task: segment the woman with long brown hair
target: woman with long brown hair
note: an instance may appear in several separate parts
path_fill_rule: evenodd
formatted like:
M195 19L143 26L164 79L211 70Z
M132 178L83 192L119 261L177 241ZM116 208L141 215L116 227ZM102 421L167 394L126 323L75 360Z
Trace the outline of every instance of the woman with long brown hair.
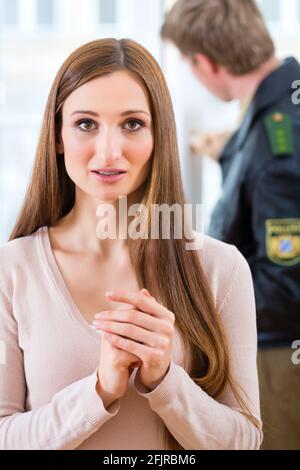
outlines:
M49 95L32 175L23 206L9 241L0 248L0 339L5 343L5 361L1 364L0 403L0 449L258 449L262 440L256 365L256 327L253 288L248 265L236 248L194 232L194 240L201 241L197 249L187 249L185 236L177 237L173 226L168 237L145 236L153 223L151 209L157 205L184 207L185 200L181 177L174 118L170 96L159 65L143 47L131 40L102 39L85 44L70 55L58 72ZM138 224L143 226L143 236L106 236L106 227L117 220L118 234L133 233ZM125 198L128 206L142 210L125 212L119 202Z

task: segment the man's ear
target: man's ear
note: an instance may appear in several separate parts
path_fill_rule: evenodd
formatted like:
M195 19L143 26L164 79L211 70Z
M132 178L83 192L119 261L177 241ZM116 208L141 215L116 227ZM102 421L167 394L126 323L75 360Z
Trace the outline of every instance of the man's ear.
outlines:
M207 56L204 54L200 53L196 53L193 57L194 67L205 73L206 75L217 74L220 68L218 64L213 61Z

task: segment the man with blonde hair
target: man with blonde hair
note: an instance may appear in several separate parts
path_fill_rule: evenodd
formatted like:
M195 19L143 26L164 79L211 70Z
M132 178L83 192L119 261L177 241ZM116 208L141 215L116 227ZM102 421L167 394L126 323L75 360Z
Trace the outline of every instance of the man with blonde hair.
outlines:
M162 38L175 44L197 79L216 96L225 101L236 99L249 104L240 127L226 145L219 159L223 176L223 194L213 213L209 233L213 236L238 247L249 263L253 277L257 307L259 348L258 353L258 367L260 383L262 417L264 424L264 449L300 449L300 365L293 361L294 346L300 338L300 108L297 87L300 83L300 65L293 56L280 62L276 57L274 45L260 12L254 0L178 0L167 14L161 32Z

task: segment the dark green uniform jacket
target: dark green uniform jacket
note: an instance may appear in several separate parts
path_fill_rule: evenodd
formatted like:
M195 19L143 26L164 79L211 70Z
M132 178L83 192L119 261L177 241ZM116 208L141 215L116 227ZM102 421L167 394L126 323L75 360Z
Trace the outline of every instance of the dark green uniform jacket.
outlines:
M220 160L223 176L223 195L213 211L209 234L226 242L236 245L246 258L252 271L257 305L258 335L260 346L270 346L291 345L292 341L300 339L300 64L293 58L288 58L261 83L246 113L241 126L226 145Z

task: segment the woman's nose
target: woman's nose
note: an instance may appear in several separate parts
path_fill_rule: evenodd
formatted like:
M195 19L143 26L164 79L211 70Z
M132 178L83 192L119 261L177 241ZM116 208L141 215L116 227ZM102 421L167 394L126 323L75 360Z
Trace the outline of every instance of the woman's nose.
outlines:
M110 130L103 130L98 137L96 145L96 152L99 158L105 161L112 161L117 159L122 156L122 142L120 137L117 132Z

